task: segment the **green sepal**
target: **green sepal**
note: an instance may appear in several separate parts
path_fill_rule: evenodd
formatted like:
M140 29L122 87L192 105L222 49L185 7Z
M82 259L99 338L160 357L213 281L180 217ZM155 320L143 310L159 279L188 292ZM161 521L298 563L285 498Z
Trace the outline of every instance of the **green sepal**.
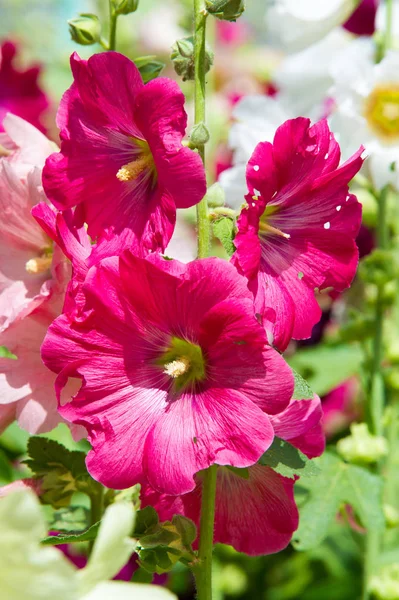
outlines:
M272 444L259 460L259 464L270 467L275 471L281 475L288 478L293 478L297 476L302 478L313 477L320 473L320 469L300 451L288 442L277 437L275 437Z

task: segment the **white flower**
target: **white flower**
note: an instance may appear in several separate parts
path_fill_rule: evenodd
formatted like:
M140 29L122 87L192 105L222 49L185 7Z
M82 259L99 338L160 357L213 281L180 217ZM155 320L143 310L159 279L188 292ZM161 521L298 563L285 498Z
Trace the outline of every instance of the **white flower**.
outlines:
M379 190L389 183L399 189L399 51L389 51L380 63L375 64L375 48L371 39L358 39L339 55L332 67L331 72L335 82L332 92L335 99L336 109L330 120L331 127L340 143L344 158L348 158L362 143L365 147L369 158L366 165L370 172L374 185Z
M105 581L116 575L134 551L137 543L129 537L134 523L134 511L131 504L120 502L114 503L106 510L87 566L80 570L70 563L63 553L54 547L42 546L39 541L47 535L45 521L39 501L32 492L24 490L13 493L0 500L0 564L1 600L91 600L171 600L176 597L165 589L150 585Z
M335 27L345 22L357 7L360 0L269 0L269 7L265 15L267 29L271 42L280 46L286 51L295 52L304 48L323 38Z

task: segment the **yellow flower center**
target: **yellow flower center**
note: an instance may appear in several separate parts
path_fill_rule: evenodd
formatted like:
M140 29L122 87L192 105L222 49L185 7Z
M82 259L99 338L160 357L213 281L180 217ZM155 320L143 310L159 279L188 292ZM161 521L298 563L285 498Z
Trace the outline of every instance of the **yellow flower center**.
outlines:
M197 382L204 380L206 376L205 369L205 360L201 348L196 344L180 338L171 337L169 344L160 357L156 360L156 364L162 367L165 374L172 378L173 382L173 387L177 392L184 388L192 386Z
M135 158L131 161L120 168L116 174L117 180L124 182L135 180L146 170L147 175L155 177L156 175L154 159L148 144L145 141L134 138L134 144L139 150Z
M28 273L32 275L41 274L47 271L51 267L52 259L52 254L48 253L50 254L46 254L31 259L26 262L25 269Z
M275 235L286 239L290 239L290 234L284 232L278 228L270 224L270 218L278 213L278 207L274 205L267 205L265 210L261 217L259 224L259 235Z
M390 85L381 85L376 87L371 93L366 100L364 114L369 126L377 136L382 138L386 141L396 141L399 137L399 85L392 84Z

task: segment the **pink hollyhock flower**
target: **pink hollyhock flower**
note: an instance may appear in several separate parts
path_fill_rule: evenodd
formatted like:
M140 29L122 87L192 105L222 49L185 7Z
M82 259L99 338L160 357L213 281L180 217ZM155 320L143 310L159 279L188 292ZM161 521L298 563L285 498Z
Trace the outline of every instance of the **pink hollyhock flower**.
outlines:
M59 249L56 249L53 267L58 279L53 284L50 296L22 318L15 319L0 335L0 346L5 346L16 358L0 357L0 431L4 430L12 420L17 419L20 426L33 434L46 432L54 428L62 419L58 413L56 396L54 391L55 377L43 364L40 354L40 347L49 326L52 322L61 312L63 304L65 288L70 276L70 269L66 262L61 259ZM73 387L66 390L65 398L72 393ZM77 438L82 431L75 430L74 434Z
M5 120L7 131L15 146L15 152L0 160L0 332L7 328L16 318L22 318L50 296L56 277L52 263L53 244L51 240L31 216L31 208L45 198L41 183L41 168L47 155L51 152L51 145L41 133L17 117L8 114ZM36 159L38 166L33 166Z
M14 61L17 51L17 47L11 41L5 41L0 48L0 131L2 131L2 121L8 111L19 116L29 122L42 131L45 130L41 119L49 104L48 98L38 84L38 79L41 68L35 65L24 71L17 70L14 66Z
M375 23L378 6L378 0L361 0L361 2L353 13L343 26L348 31L357 35L373 35L375 31Z
M186 208L199 202L205 194L206 186L204 169L199 155L182 144L187 118L184 108L184 96L176 83L166 78L158 78L144 85L139 72L133 62L118 53L110 52L92 56L88 61L81 60L76 53L70 59L75 82L64 95L58 112L57 123L61 130L61 152L49 157L43 172L43 184L47 195L57 208L62 210L81 204L83 209L83 216L92 237L108 238L112 235L121 236L128 246L145 254L152 251L164 250L173 232L176 208Z
M362 166L361 149L339 168L340 150L325 120L310 126L309 119L299 118L286 122L277 129L273 143L263 142L257 146L247 166L247 182L250 193L246 196L247 204L242 210L238 222L238 232L234 241L236 248L232 261L249 280L249 287L254 292L256 310L263 318L266 328L272 330L274 345L283 351L291 337L301 339L310 337L313 325L320 319L321 311L313 291L330 287L340 292L350 285L358 265L358 252L355 241L361 219L361 206L354 195L348 193L348 183Z
M238 551L251 555L269 554L281 551L288 545L298 525L298 513L294 498L294 486L295 480L281 476L271 468L257 464L246 469L218 468L216 499L214 541L231 545ZM310 458L318 456L323 452L325 444L320 422L321 414L320 399L316 397L311 400L293 400L285 411L271 418L276 435L296 446ZM176 514L182 514L193 520L199 527L202 489L202 476L200 472L196 477L196 487L194 491L177 497L160 494L146 485L142 485L141 506L151 505L156 509L161 520L169 520Z
M322 398L323 414L323 427L327 437L331 437L345 429L354 421L359 418L359 406L356 406L356 400L359 390L359 381L355 378L350 378L332 390Z
M215 258L195 261L186 265L154 255L142 260L127 250L120 258L105 259L90 269L82 288L86 303L79 316L61 315L50 327L42 348L42 356L46 365L58 374L56 388L59 394L70 377L80 378L83 383L79 392L70 403L58 407L62 416L69 421L86 426L93 450L88 454L87 465L90 473L103 484L114 489L125 488L147 479L154 488L172 494L186 493L194 488L194 474L214 463L246 467L256 462L273 440L274 434L269 414L281 412L287 406L293 390L292 372L279 354L267 345L264 329L255 318L252 296L245 281L230 264Z

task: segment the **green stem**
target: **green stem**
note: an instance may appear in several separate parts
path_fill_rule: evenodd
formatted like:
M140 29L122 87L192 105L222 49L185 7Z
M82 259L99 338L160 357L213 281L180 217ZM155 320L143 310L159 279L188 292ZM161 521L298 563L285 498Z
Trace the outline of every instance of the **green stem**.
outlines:
M204 0L194 0L194 54L195 76L195 89L194 93L195 105L195 124L205 122L206 79L205 60L206 44L206 26L207 14ZM209 256L210 246L210 225L208 217L208 209L206 197L197 206L198 247L198 257L203 258ZM197 148L204 164L205 162L205 149L203 144Z
M109 8L110 26L109 37L108 50L115 51L116 47L116 38L117 20L118 16L112 4L112 0L109 0Z
M393 0L386 0L386 14L385 29L382 47L382 54L381 58L383 58L388 50L392 47L392 32L393 10Z
M102 486L98 486L98 490L90 495L90 525L93 525L101 520L103 515L104 507L104 489ZM94 539L89 544L89 553L90 555L94 544Z
M383 435L383 415L385 400L385 387L381 370L383 358L383 332L384 318L383 287L379 287L377 291L374 322L375 330L372 346L372 357L369 392L369 423L372 433L379 436ZM365 557L362 600L369 600L370 595L368 589L369 583L381 545L381 534L371 529L367 533L365 544ZM389 244L387 217L387 198L389 187L387 186L381 191L378 201L377 246L381 249L386 249ZM376 470L380 471L381 465L377 465Z
M214 528L215 506L217 474L217 465L213 465L205 471L203 481L199 541L198 564L194 572L196 580L197 596L197 600L212 600L212 559Z

